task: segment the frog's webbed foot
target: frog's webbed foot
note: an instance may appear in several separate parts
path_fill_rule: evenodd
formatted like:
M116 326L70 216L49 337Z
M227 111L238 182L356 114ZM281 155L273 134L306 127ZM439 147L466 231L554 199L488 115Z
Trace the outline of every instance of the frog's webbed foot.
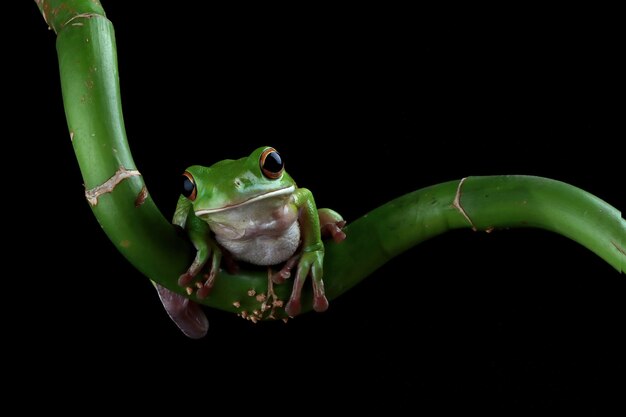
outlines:
M298 266L294 282L291 296L285 308L286 313L291 317L298 315L301 310L301 293L306 277L310 274L312 278L313 292L313 309L317 312L327 311L329 304L325 294L322 278L323 271L322 266L324 252L321 250L314 250L316 251L303 252Z
M162 303L168 315L185 335L193 339L197 339L205 336L208 330L209 325L207 317L198 304L153 282Z
M346 235L342 229L346 226L346 222L340 214L330 209L325 208L323 209L319 209L318 212L321 234L323 238L332 237L335 242L339 243L345 239Z

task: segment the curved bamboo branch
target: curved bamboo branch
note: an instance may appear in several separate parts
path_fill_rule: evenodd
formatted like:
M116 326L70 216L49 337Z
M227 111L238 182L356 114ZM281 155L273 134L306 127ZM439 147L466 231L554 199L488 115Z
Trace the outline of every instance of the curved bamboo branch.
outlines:
M177 278L191 262L193 252L189 243L162 215L152 200L140 172L135 165L127 142L121 108L114 31L99 2L83 0L36 0L46 21L58 35L57 44L64 103L70 135L83 177L88 202L102 227L119 251L148 278L184 296L184 289L177 285ZM523 176L494 176L465 178L422 189L389 202L350 224L346 230L349 239L340 244L328 243L326 248L325 277L327 296L333 298L343 293L390 259L418 243L452 229L465 228L489 232L496 228L535 227L550 230L568 237L582 244L621 272L626 271L626 222L619 211L593 195L568 184L544 178ZM262 298L256 296L267 291L267 278L264 272L242 271L239 275L218 278L211 296L200 302L209 306L242 314L260 309ZM290 292L289 284L275 288L278 298L285 300ZM310 294L304 296L303 311L310 310Z

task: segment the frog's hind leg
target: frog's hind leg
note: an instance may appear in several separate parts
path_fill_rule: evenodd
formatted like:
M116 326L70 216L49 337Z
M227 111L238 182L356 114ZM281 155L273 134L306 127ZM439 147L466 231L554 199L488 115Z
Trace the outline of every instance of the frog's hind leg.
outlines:
M185 335L191 338L196 339L204 337L207 333L209 325L208 320L200 305L184 297L165 288L152 281L156 289L160 299L168 315Z
M346 234L341 230L346 226L346 222L339 213L327 208L318 209L318 214L322 238L332 237L335 242L338 243L342 241L346 238Z

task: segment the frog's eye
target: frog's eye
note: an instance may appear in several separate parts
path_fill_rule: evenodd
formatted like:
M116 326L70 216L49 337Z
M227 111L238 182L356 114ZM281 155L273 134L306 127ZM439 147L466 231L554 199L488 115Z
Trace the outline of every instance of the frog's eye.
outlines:
M284 164L278 152L273 148L269 148L264 150L260 157L260 164L261 170L265 177L272 179L278 179L282 175L284 168Z
M186 171L182 176L182 185L181 194L190 200L193 201L196 199L197 191L195 183L193 177L190 173Z

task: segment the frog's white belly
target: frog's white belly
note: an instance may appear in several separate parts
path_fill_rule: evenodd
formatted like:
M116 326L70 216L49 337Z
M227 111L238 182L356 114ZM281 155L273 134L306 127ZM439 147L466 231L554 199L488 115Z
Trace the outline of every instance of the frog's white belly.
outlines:
M217 241L233 255L235 259L244 261L257 265L274 265L285 261L291 257L296 251L300 242L300 228L298 222L294 222L289 228L279 235L259 235L243 239L229 239L216 234Z
M235 259L258 265L274 265L285 261L291 257L299 247L301 234L298 219L298 210L293 204L289 204L289 198L284 197L264 200L250 204L246 204L222 211L211 213L206 219L219 244L229 251Z

